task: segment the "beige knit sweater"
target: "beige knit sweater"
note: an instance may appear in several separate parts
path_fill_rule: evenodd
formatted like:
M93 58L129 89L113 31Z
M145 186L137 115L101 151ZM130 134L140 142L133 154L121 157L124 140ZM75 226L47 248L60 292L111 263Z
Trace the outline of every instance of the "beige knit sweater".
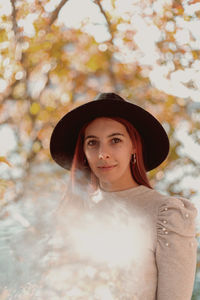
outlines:
M195 235L195 219L198 212L191 202L182 198L176 198L163 195L156 191L141 185L137 187L117 192L106 192L99 189L88 202L88 209L78 218L74 218L73 228L76 228L71 235L71 251L78 257L77 262L81 263L82 271L85 263L91 272L82 286L87 285L87 290L90 291L91 298L85 294L81 299L146 300L190 300L192 295L196 266L197 242Z
M136 267L132 269L133 279L130 283L133 297L129 299L154 300L187 300L191 299L194 281L196 265L197 242L195 238L195 219L197 212L192 203L185 199L174 198L162 195L156 191L143 186L139 186L128 190L116 192L108 192L100 191L98 195L100 201L97 207L102 208L104 213L113 207L114 201L124 205L128 210L133 219L137 220L137 227L139 227L140 237L136 242L142 244L137 246L142 254L138 261L135 262Z

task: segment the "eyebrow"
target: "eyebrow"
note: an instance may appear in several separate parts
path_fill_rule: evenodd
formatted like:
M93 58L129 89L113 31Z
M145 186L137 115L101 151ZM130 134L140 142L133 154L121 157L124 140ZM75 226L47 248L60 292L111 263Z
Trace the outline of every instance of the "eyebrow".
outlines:
M121 133L120 133L113 133L109 135L108 134L108 138L115 136L120 136L118 135L123 136L125 135ZM90 138L94 138L98 139L99 138L93 135L91 135L87 136L84 140L86 140Z

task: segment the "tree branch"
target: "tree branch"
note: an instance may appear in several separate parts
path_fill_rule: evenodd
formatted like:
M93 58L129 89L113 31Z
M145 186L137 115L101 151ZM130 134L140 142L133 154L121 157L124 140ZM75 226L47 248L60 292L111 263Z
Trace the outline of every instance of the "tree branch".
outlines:
M18 28L16 20L16 15L17 11L15 5L15 0L11 0L12 10L11 19L12 17L13 30L15 34L16 37L18 33Z
M66 3L68 0L62 0L55 10L53 12L49 21L48 25L50 26L54 23L57 18L59 13L62 8Z
M113 87L116 92L118 92L117 80L113 69L113 54L111 49L109 52L109 66L108 71L111 82ZM112 28L112 25L106 13L101 4L100 0L94 0L94 1L98 6L101 12L105 18L107 24L108 30L111 36L111 40L110 38L109 43L113 46L114 46L113 42L114 36ZM111 48L113 48L112 46Z
M108 29L111 35L111 40L109 41L113 42L113 36L112 25L106 13L101 4L100 0L94 0L94 1L98 6L100 10L100 11L103 15L106 21Z

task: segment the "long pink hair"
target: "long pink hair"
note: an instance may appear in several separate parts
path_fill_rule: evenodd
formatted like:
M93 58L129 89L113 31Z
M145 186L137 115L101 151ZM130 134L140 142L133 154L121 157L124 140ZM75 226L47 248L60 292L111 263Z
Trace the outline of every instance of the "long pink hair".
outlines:
M71 170L71 181L73 186L76 186L77 183L84 180L90 185L93 191L98 187L98 180L91 170L88 164L86 165L84 152L83 147L84 140L85 130L89 123L86 123L83 127L79 133L75 149ZM122 118L118 117L108 117L124 125L129 135L136 150L136 162L130 162L130 167L133 179L140 185L143 185L152 188L148 179L145 168L144 164L142 146L142 142L139 134L132 124L126 120Z

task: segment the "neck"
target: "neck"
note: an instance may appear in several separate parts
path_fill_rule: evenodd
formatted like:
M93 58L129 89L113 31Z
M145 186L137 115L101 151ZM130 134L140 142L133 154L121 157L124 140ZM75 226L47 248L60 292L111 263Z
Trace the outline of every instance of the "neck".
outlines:
M100 188L105 191L108 192L120 191L129 189L135 187L139 186L139 184L138 184L134 181L132 181L132 182L124 184L125 185L112 184L104 183L100 183Z

